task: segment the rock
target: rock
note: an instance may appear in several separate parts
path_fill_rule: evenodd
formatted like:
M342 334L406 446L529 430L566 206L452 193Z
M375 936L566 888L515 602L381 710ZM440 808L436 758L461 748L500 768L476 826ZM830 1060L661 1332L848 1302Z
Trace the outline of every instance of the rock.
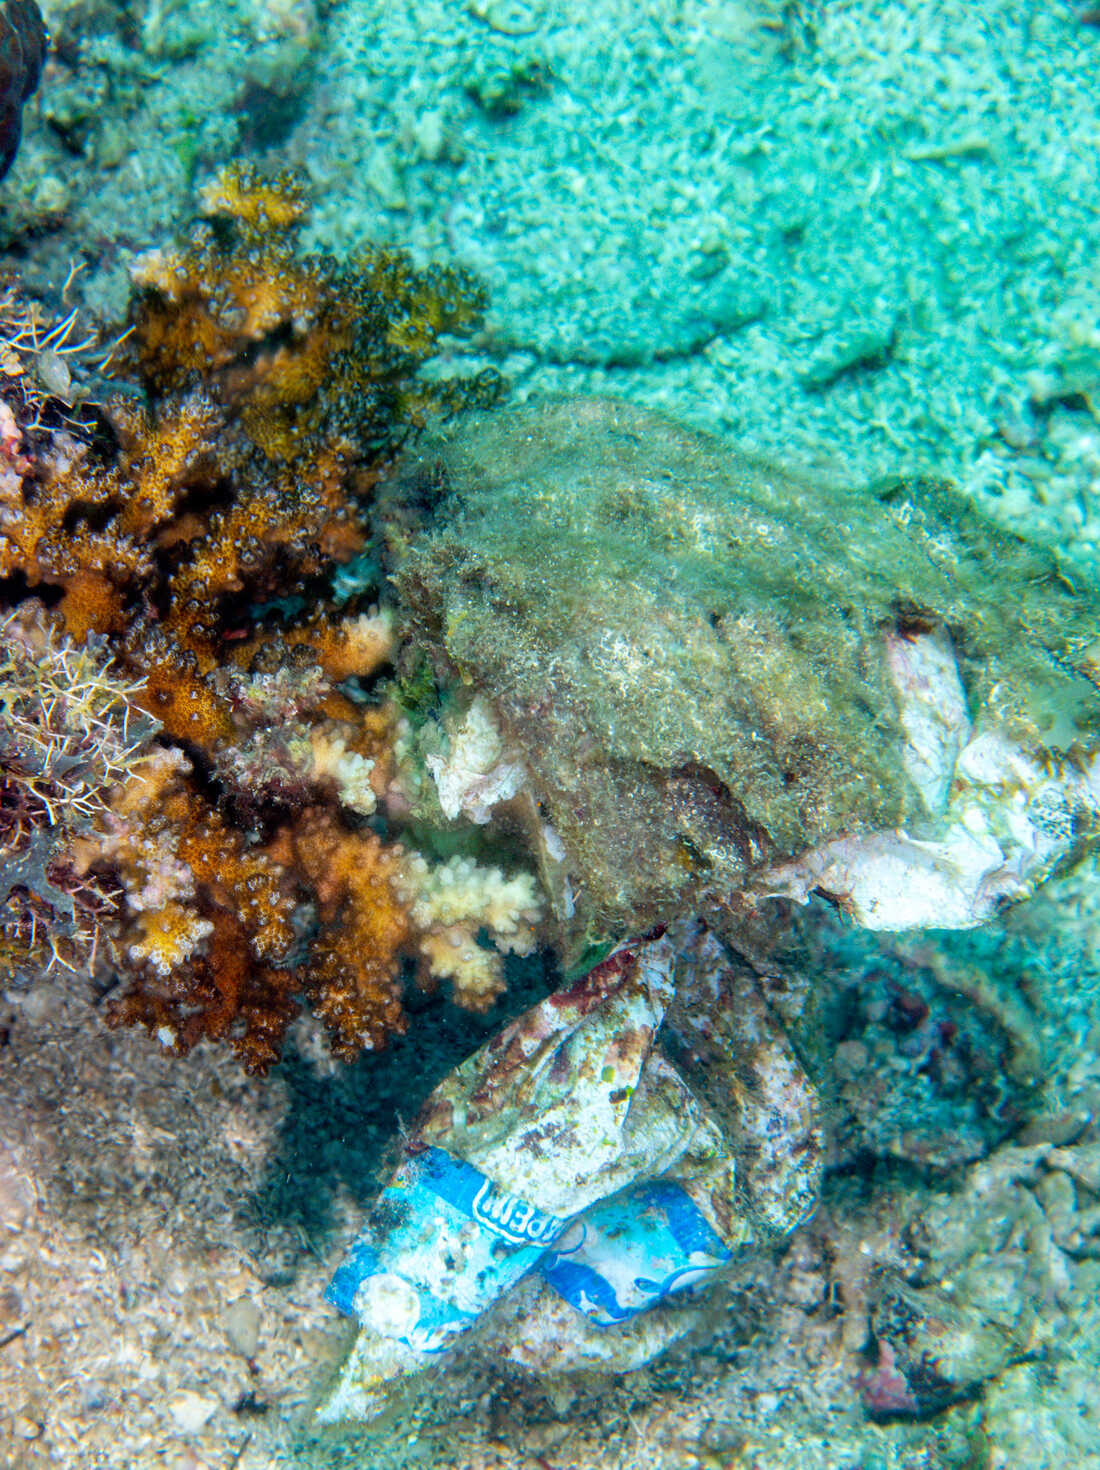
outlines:
M1047 1162L1054 1168L1063 1169L1093 1194L1100 1194L1100 1139L1068 1148L1052 1150Z
M42 17L35 0L0 0L0 178L4 177L12 163L20 141L23 106L38 85L47 51L47 36Z
M14 1234L22 1230L35 1209L37 1193L34 1177L28 1168L23 1167L23 1160L15 1155L0 1153L0 1225L6 1233Z
M1063 749L1100 726L1100 697L1081 667L1081 652L1095 636L1100 606L1065 586L1048 554L1002 532L942 485L901 482L873 490L810 481L739 453L732 445L621 401L577 398L459 419L407 460L383 492L382 508L393 529L390 553L413 653L457 693L458 713L480 694L496 716L504 759L527 768L527 819L560 915L589 937L644 930L702 902L749 891L754 876L842 835L906 828L921 837L928 808L903 766L899 698L886 669L885 635L902 642L939 629L957 659L970 719L1008 732L1015 744Z
M169 1405L169 1412L182 1434L195 1434L207 1424L219 1407L218 1400L188 1391L182 1391L174 1396Z
M258 1345L262 1315L260 1309L251 1298L242 1297L228 1307L223 1315L223 1324L228 1340L234 1351L247 1359L254 1358Z

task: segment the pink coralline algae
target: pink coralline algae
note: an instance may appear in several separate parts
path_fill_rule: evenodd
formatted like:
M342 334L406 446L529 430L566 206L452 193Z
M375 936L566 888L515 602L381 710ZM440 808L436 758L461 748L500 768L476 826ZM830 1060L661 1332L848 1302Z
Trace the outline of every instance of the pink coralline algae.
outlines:
M879 1339L878 1344L878 1362L876 1366L858 1374L857 1385L866 1411L872 1418L889 1418L899 1416L915 1416L920 1409L905 1377L897 1368L894 1349L889 1342Z

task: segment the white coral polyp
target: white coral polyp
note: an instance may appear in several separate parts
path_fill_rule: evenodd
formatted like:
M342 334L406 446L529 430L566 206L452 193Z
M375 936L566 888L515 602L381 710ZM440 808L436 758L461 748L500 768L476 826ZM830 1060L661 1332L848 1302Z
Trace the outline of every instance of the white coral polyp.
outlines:
M449 979L452 983L455 1001L466 1009L477 1011L487 1009L505 989L502 958L499 952L483 948L463 926L457 925L452 928L429 932L419 938L418 949L431 975L438 979Z
M401 894L410 904L410 920L419 933L416 946L431 976L452 981L457 1002L471 1009L485 1009L504 989L501 951L530 954L535 942L534 927L541 917L541 903L533 876L522 872L507 878L498 868L483 867L467 857L456 857L432 869L419 854L408 858ZM485 948L476 938L484 928L496 945L495 951Z
M351 658L364 673L374 670L392 656L396 640L394 635L393 616L389 609L376 610L346 618L339 623L339 629L347 641Z

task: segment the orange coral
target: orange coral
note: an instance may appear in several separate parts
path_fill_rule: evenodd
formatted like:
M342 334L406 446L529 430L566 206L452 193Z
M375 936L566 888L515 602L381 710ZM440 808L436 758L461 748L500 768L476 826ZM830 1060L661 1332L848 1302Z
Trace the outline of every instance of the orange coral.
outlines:
M303 995L327 1027L334 1053L347 1060L405 1030L401 977L403 958L417 959L422 985L450 978L456 1001L474 1011L488 1008L503 988L500 953L477 942L486 929L502 949L528 953L539 908L530 877L504 878L465 859L436 867L344 817L332 801L301 806L265 846L250 845L201 799L190 783L187 761L176 751L161 750L116 791L107 820L75 846L81 873L114 872L123 890L115 941L129 964L132 981L107 1012L112 1024L145 1024L166 1046L183 1053L201 1039L226 1040L250 1071L263 1071L277 1055L281 1038ZM359 734L359 743L392 749L393 716L376 709ZM311 913L313 926L299 964L290 964L298 946L296 927ZM345 791L339 807L350 813Z
M329 677L337 681L370 676L391 658L394 646L392 619L387 614L377 614L346 618L336 623L318 620L290 631L287 640L291 645L306 644L315 652L319 663Z
M183 1055L202 1039L227 1041L248 1072L262 1075L279 1057L287 1027L298 1013L293 972L257 963L248 946L247 934L231 913L218 912L209 923L209 940L206 952L192 959L186 968L170 971L169 984L161 990L151 986L134 986L109 1006L108 1019L113 1026L141 1024L157 1034L162 1043Z
M183 250L146 257L139 270L128 359L149 396L145 406L121 397L105 405L77 437L31 416L0 359L0 579L10 591L46 588L71 639L106 638L124 676L139 684L131 701L158 721L160 750L116 789L96 828L71 844L72 881L98 885L118 901L111 923L112 959L123 988L109 1010L114 1023L144 1023L180 1053L204 1037L228 1042L251 1071L268 1067L302 995L324 1019L339 1055L349 1057L404 1028L399 979L403 956L419 956L422 972L451 975L460 999L484 1006L499 989L499 960L477 946L477 914L444 924L427 910L412 920L420 880L403 852L364 825L394 786L401 721L377 683L368 707L361 697L392 657L392 631L385 613L338 612L327 576L366 545L364 514L383 466L427 408L492 398L497 379L423 385L416 374L444 334L473 328L484 304L481 289L461 270L417 268L397 250L368 250L347 266L299 254L296 236L307 212L303 187L287 174L270 181L234 168L204 192L204 222Z
M178 390L201 378L236 412L247 435L271 459L292 459L321 444L377 453L391 443L394 423L419 422L427 408L493 401L500 390L496 374L432 386L415 380L419 367L436 349L442 333L466 333L479 323L486 302L481 288L467 272L442 266L419 271L403 251L369 248L347 265L298 254L296 235L305 213L301 185L288 173L268 182L247 167L230 168L203 196L204 210L215 223L197 230L187 251L147 256L136 274L142 292L135 314L135 350L147 380L159 391Z
M235 727L229 710L200 673L194 655L182 652L157 629L148 634L141 649L144 687L137 698L141 707L157 718L168 736L211 754L233 735Z
M24 476L17 489L7 484L0 509L0 578L21 575L32 589L49 583L66 589L69 601L62 609L68 633L79 641L90 631L117 631L122 621L121 583L125 578L147 574L150 567L147 551L133 543L115 527L97 528L92 518L112 505L114 489L108 478L84 471L78 460L65 478Z
M334 1053L347 1059L382 1045L388 1035L405 1030L399 983L399 956L411 937L407 904L402 903L395 886L401 873L401 856L372 833L343 830L329 811L318 809L305 813L297 825L282 832L272 851L307 878L315 895L322 928L312 947L309 985L314 994L313 1007L330 1029Z
M22 576L30 587L56 586L68 631L77 639L93 631L128 635L150 612L206 672L220 662L222 637L250 604L299 592L334 560L348 560L363 547L360 507L385 459L430 402L485 398L495 386L486 380L420 387L415 375L443 332L466 332L479 320L483 295L469 276L447 269L419 271L397 251L370 251L348 268L297 254L296 231L306 211L301 186L287 175L265 183L248 169L229 170L203 197L214 224L202 227L184 252L147 258L137 278L140 288L129 352L155 402L150 413L121 398L105 406L111 434L92 449L54 433L47 444L28 442L27 473L0 477L0 578Z
M17 494L12 486L0 513L0 576L21 574L32 588L47 584L64 589L60 610L70 635L79 640L92 631L118 633L126 624L126 606L133 588L148 586L156 574L149 534L169 521L184 493L210 471L222 418L208 401L192 396L177 403L155 423L123 400L110 405L121 436L118 460L108 468L96 462L86 446L55 438L48 456L40 457L35 474L23 477Z
M118 530L130 537L145 538L172 520L187 489L204 485L217 470L216 444L224 428L224 416L205 395L194 393L173 403L171 410L152 424L147 415L122 399L112 405L112 424L121 450L110 474L115 489L114 500L121 502L117 522Z
M185 1052L201 1038L226 1039L250 1071L263 1071L277 1053L271 1046L295 1013L293 974L277 964L294 943L293 913L297 902L286 874L263 852L251 850L189 786L187 763L168 750L151 757L115 792L110 812L97 833L83 836L73 851L82 872L109 869L120 877L125 895L117 942L138 978L108 1010L112 1024L141 1022L156 1030L164 1044Z
M208 217L226 217L236 221L251 242L262 244L272 231L286 231L301 223L308 212L302 180L287 169L266 179L251 170L238 167L226 169L199 193L201 211Z

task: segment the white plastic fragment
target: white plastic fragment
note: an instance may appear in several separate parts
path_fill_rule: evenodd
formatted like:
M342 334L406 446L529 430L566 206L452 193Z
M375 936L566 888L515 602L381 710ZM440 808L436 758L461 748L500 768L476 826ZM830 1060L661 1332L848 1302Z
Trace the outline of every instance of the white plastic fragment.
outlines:
M245 1359L253 1359L258 1349L262 1315L256 1303L250 1297L241 1297L227 1307L223 1315L222 1324L231 1348Z
M945 633L939 631L921 636L892 635L886 638L886 659L890 675L901 699L900 720L908 742L902 752L906 771L916 786L930 815L940 814L946 808L951 779L961 750L970 738L971 727L954 651Z
M956 663L944 633L887 638L887 664L899 696L901 721L907 742L902 755L905 767L921 795L929 817L927 836L915 837L902 829L838 838L767 871L756 886L763 896L785 896L804 903L815 889L833 896L859 925L872 929L969 928L987 921L1006 904L1027 897L1074 848L1077 813L1100 813L1100 755L1080 764L1048 753L1042 758L1030 754L997 729L970 726Z

